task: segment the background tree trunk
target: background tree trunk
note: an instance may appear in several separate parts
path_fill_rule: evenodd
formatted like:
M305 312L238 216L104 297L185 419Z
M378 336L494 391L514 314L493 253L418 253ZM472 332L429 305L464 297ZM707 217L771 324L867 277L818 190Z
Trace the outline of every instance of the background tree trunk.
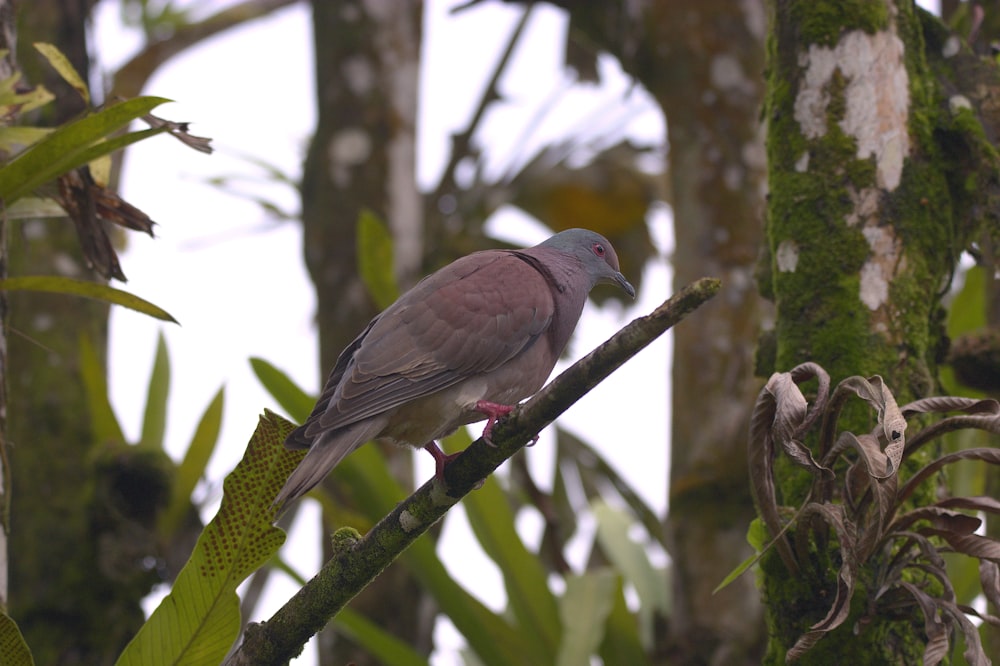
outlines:
M666 527L671 548L673 588L668 650L670 663L758 663L764 640L761 603L751 578L744 577L720 593L711 592L751 552L745 533L754 513L747 483L745 444L749 412L760 384L753 371L753 356L761 321L769 309L755 291L753 275L763 237L761 216L766 169L759 113L763 92L763 42L767 15L763 1L682 3L656 0L643 3L639 15L628 14L623 3L605 4L598 9L565 2L575 27L593 44L614 54L663 107L668 127L668 188L673 214L676 245L673 259L675 289L703 275L723 278L723 292L675 332L672 374L670 504Z
M367 208L387 222L393 231L398 275L405 272L404 282L420 267L423 202L416 188L415 135L422 12L422 3L332 2L313 0L317 79L318 121L304 169L302 191L305 259L317 291L321 376L324 380L340 353L378 311L359 276L356 258L356 229L360 213ZM353 607L393 635L428 655L434 614L428 612L420 588L403 567L391 567L351 603ZM361 666L378 663L366 651L328 631L320 635L321 664L355 663ZM398 477L407 487L412 485L412 460L410 452L392 447L385 448ZM327 487L342 506L349 506L350 500L337 490L337 482L328 480ZM322 529L325 561L329 556L329 524Z
M103 458L104 447L123 444L93 441L86 395L81 382L78 363L81 337L86 336L104 362L107 335L108 305L93 300L29 292L10 293L9 325L16 334L9 340L9 432L12 484L10 554L11 610L39 664L110 664L145 619L139 601L158 577L137 564L152 551L119 532L129 508L116 502L122 489L117 484L131 478L126 458ZM57 45L86 80L90 71L84 24L92 3L85 0L43 0L21 9L19 61L28 81L43 84L56 95L56 103L41 110L49 114L37 124L55 125L84 112L84 103L32 49L36 40ZM72 224L63 219L17 221L9 232L11 275L63 275L85 279L93 277L79 250L79 241Z
M674 333L668 533L674 570L673 609L670 628L671 643L684 663L727 664L757 664L764 645L763 612L753 579L747 575L716 595L712 590L752 551L746 541L746 527L755 515L747 481L745 440L753 398L761 386L752 368L757 337L766 308L754 284L754 272L763 236L762 208L766 172L759 109L763 94L762 70L765 9L761 1L737 3L721 0L697 4L659 2L653 25L660 26L653 44L666 45L659 67L650 67L642 79L662 104L668 121L671 186L676 249L673 259L675 291L701 276L721 277L724 290Z

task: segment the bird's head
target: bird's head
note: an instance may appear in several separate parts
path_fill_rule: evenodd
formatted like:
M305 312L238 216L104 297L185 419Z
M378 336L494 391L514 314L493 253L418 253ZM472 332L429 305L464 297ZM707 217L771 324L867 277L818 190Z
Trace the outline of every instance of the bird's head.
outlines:
M560 232L541 243L538 247L553 249L570 254L579 259L584 269L590 277L593 284L607 283L616 285L633 298L636 294L635 289L621 273L617 254L608 240L598 233L584 229L570 229Z

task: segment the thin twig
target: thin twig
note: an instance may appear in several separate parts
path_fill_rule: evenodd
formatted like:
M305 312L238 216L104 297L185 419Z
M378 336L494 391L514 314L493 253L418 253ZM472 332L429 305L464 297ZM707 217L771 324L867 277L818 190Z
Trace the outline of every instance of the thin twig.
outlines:
M298 654L307 640L318 631L416 539L444 516L451 507L579 399L629 359L717 293L721 285L718 279L703 278L687 286L648 315L634 320L589 354L569 368L498 424L492 434L493 446L479 438L446 467L444 484L434 477L402 502L363 537L347 527L334 534L334 554L320 572L266 622L248 625L243 643L225 663L230 666L282 664Z

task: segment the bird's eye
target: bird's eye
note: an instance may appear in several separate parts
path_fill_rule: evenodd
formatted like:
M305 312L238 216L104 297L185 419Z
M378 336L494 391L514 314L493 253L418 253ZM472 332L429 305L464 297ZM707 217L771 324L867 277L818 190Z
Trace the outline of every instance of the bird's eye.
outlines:
M594 253L599 257L605 256L606 251L604 246L600 243L594 243L592 248Z

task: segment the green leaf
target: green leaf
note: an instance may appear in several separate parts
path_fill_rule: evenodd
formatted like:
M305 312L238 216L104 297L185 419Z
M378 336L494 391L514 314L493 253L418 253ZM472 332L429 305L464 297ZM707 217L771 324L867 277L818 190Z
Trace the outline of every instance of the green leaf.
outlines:
M651 663L643 648L639 636L636 619L629 610L624 595L624 591L621 579L617 579L613 599L613 605L607 621L604 640L600 648L600 654L605 664L627 664L631 666L645 666Z
M224 480L224 494L218 513L203 531L189 560L179 574L172 589L129 644L116 663L121 666L152 666L183 664L219 664L238 636L240 629L240 611L236 587L251 573L266 562L284 542L285 533L272 525L276 513L271 503L287 477L304 456L304 452L287 450L282 444L294 425L266 409L240 463Z
M286 412L297 422L302 423L307 419L312 410L316 399L304 391L283 371L264 359L254 357L249 360L253 371L263 386Z
M21 73L15 73L11 76L0 80L0 112L5 117L16 117L47 104L55 99L54 95L41 85L25 91L18 91L17 86L21 79Z
M435 550L435 544L429 534L415 541L402 555L401 559L413 574L430 593L443 613L448 616L470 646L486 666L550 666L552 660L540 657L532 648L523 632L512 627L506 619L493 612L455 581L444 566ZM355 451L336 467L333 473L335 480L364 512L372 524L393 509L406 493L390 472L386 461L376 446L366 445Z
M159 523L160 532L167 540L179 530L191 505L190 499L199 480L204 476L206 467L216 447L221 427L224 404L224 389L220 388L202 415L183 459L176 471L171 501Z
M76 90L86 104L90 105L90 96L88 87L65 55L54 45L37 41L34 46L47 60L60 76L72 87Z
M79 367L87 399L95 446L102 447L110 442L122 444L126 444L124 435L109 399L106 369L104 365L99 359L93 346L86 335L81 335L79 343L80 349Z
M462 503L470 524L486 554L496 562L503 575L509 603L521 631L532 644L536 655L543 657L546 663L553 663L560 641L561 630L557 601L548 586L548 575L538 556L526 547L515 529L515 516L495 476L490 476L480 489L466 496ZM447 439L450 451L459 442L463 448L472 441L464 428Z
M5 612L0 612L0 664L7 666L34 666L32 655L16 623Z
M148 113L157 106L169 100L155 97L140 97L109 106L98 112L61 126L17 156L0 170L0 197L8 204L68 171L81 166L101 156L145 138L166 131L165 127L127 134L105 141L101 140L126 126L129 122Z
M616 573L608 568L586 572L578 576L570 576L566 578L566 589L559 606L563 629L562 637L556 662L556 666L588 666L593 655L602 642L605 634L605 622L613 608L615 588L618 577Z
M161 330L158 335L156 352L147 390L147 398L139 447L162 449L167 417L167 404L170 382L170 365L168 352L163 334Z
M643 644L649 647L654 643L654 616L658 613L664 617L669 617L670 606L666 573L653 567L643 546L629 538L628 532L634 521L626 514L601 501L594 504L593 511L598 524L596 538L605 554L612 563L634 587L640 599L639 613Z
M332 622L338 632L362 647L383 666L428 666L428 661L411 647L351 608L345 608L339 612Z
M380 219L371 210L365 209L360 213L357 225L357 253L359 274L379 309L384 309L393 303L399 295L393 270L393 246L391 234Z
M0 279L0 290L11 291L22 291L22 290L81 296L125 307L164 321L178 323L171 315L157 306L135 295L100 283L57 276L23 276L4 279Z
M747 532L747 541L756 553L747 558L729 573L713 590L714 595L729 585L751 567L757 563L767 548L774 543L770 539L770 534L763 521L759 517L752 519Z

